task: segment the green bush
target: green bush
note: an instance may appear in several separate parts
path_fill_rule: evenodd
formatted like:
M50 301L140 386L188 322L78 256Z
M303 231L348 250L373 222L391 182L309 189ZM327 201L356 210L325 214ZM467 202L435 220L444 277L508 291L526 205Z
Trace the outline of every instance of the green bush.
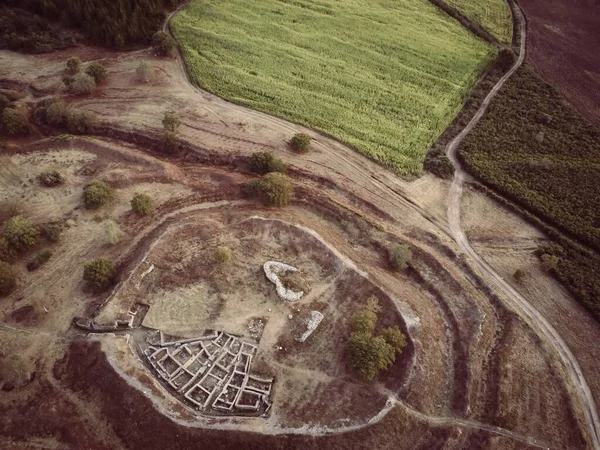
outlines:
M85 73L94 79L96 85L102 82L106 77L106 70L104 66L97 62L92 62L86 69Z
M0 296L5 296L9 294L13 291L16 286L16 280L17 282L16 274L10 265L4 261L0 261Z
M232 258L232 251L230 248L223 246L219 246L215 248L214 253L214 257L215 261L219 264L227 264L231 262Z
M158 31L153 35L152 40L152 44L154 51L157 55L166 56L170 56L174 55L176 47L176 43L174 39L168 34L162 31Z
M63 229L62 223L58 222L52 222L42 226L42 233L49 241L54 242L59 242Z
M265 174L271 172L277 172L284 173L287 171L287 167L285 163L280 159L276 157L270 152L254 152L251 157L249 164L252 171L259 174Z
M73 77L69 87L70 91L74 92L76 94L89 94L96 88L96 83L94 79L89 75L85 73L80 72Z
M106 184L100 181L95 180L91 182L84 188L83 197L84 204L87 209L96 209L102 206L108 202L112 198L113 194L113 190Z
M30 130L29 117L29 113L26 107L22 106L17 108L5 108L2 114L2 127L7 134L13 136L24 136L29 134Z
M84 268L83 279L89 283L92 286L98 289L104 289L113 281L115 274L115 269L114 264L108 257L101 257L85 264Z
M152 198L146 194L136 193L131 201L131 206L133 211L138 214L144 216L152 213L154 209L154 206Z
M52 250L46 249L35 256L35 258L28 263L27 266L28 271L35 271L49 260L53 255Z
M380 336L390 345L395 349L396 353L401 354L403 350L406 346L406 338L404 334L400 330L398 326L396 326L386 328L381 331Z
M78 57L73 56L68 59L66 63L67 70L71 73L74 74L79 73L81 69L82 63L81 59Z
M256 197L266 206L275 206L279 207L286 206L291 200L294 188L292 180L284 174L275 172L271 172L258 179L251 180L247 184L245 190L248 195Z
M291 149L297 153L304 154L309 152L311 148L311 142L312 138L308 134L302 133L296 133L289 142Z
M96 122L94 116L87 112L81 111L74 111L72 110L68 112L67 119L67 127L68 131L74 134L88 134L93 132L95 128Z
M4 237L9 245L18 252L20 252L34 246L38 241L40 233L39 229L32 224L29 220L21 216L14 216L8 220L5 228L3 237Z
M48 187L54 187L64 183L65 179L63 175L56 170L49 170L41 173L38 177L38 182L42 185Z
M401 244L403 245L394 244L388 248L388 259L389 263L394 269L399 270L403 270L407 268L410 261L412 257L412 252L407 245Z
M163 126L166 131L174 133L176 132L180 124L180 120L178 115L174 112L166 112L162 121Z

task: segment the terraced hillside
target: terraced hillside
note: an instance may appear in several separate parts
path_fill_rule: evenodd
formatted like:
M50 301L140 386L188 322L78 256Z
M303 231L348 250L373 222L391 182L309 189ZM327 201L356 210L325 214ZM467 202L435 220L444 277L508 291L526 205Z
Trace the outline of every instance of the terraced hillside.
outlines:
M449 124L460 109L465 95L483 68L495 54L492 48L469 33L457 22L445 15L426 0L403 0L392 2L347 0L341 1L264 1L260 2L193 0L190 4L172 20L172 29L182 48L192 78L200 86L232 101L325 131L401 174L419 174L428 147Z

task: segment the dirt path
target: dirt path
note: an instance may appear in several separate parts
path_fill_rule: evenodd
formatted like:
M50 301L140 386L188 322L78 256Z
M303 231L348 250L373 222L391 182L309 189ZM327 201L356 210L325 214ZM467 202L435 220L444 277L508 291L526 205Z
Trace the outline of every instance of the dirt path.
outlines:
M502 292L510 307L552 347L564 365L583 411L594 449L600 449L600 425L593 396L575 357L554 327L514 288L501 277L472 247L461 225L460 214L460 203L464 181L467 175L462 168L457 156L458 147L466 135L471 131L481 118L487 109L491 101L500 90L508 79L519 69L525 59L526 49L526 27L523 15L519 7L515 6L516 17L521 30L521 40L519 57L514 65L498 82L492 89L483 102L480 108L468 124L446 147L446 152L455 168L455 172L448 198L448 221L454 239L458 245L471 259L482 272L487 282Z

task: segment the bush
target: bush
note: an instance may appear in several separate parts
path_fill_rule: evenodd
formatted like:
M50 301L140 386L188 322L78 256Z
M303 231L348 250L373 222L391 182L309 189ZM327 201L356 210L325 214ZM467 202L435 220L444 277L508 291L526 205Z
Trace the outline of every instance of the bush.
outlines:
M304 154L309 152L311 148L311 142L312 138L308 134L302 133L298 133L293 136L289 143L292 150L297 153Z
M94 116L87 112L81 111L69 111L67 115L67 127L68 131L74 134L87 134L92 133L95 127L95 120Z
M251 155L250 161L250 169L254 172L260 174L265 174L271 172L277 172L284 173L287 171L287 167L285 163L271 153L269 152L256 152Z
M59 242L63 229L61 222L54 222L46 224L42 227L42 233L49 241L54 242Z
M148 83L153 80L154 76L154 72L152 68L147 61L141 61L136 70L136 76L139 81L143 82Z
M513 276L516 282L521 283L524 279L526 274L524 270L520 269L516 269L513 275Z
M113 190L109 186L104 183L100 181L93 181L84 188L83 197L84 204L87 209L96 209L104 205L112 198L113 194Z
M110 245L115 245L120 242L123 235L123 233L116 222L113 220L108 220L105 224L105 230L106 242Z
M29 134L30 130L29 117L29 112L25 106L17 108L5 108L2 114L2 127L7 134L13 136L24 136Z
M246 186L246 190L247 194L259 198L262 203L267 206L275 206L279 207L286 206L291 200L294 188L292 180L284 174L275 172L271 172L258 179L251 180Z
M179 140L174 132L169 131L165 131L164 136L164 153L170 154L174 154L178 153L180 146Z
M406 346L406 338L404 334L400 330L398 326L395 326L386 328L382 330L380 335L385 341L395 349L396 353L401 354L403 350Z
M215 248L214 253L214 257L215 261L219 264L227 264L231 262L232 258L232 251L230 248L223 246L219 246Z
M53 256L53 252L47 248L41 252L32 260L27 264L28 271L35 271L49 260Z
M113 281L115 274L115 269L114 264L108 257L101 257L85 264L84 268L83 279L89 283L92 286L98 289L104 289Z
M92 92L96 87L96 83L94 79L89 74L79 72L72 79L69 86L68 86L71 91L77 94L88 94Z
M390 264L394 269L399 270L403 270L407 268L410 261L412 257L412 251L408 247L408 246L404 244L400 245L395 244L388 248L388 260Z
M85 73L94 79L96 85L102 82L106 77L106 70L104 66L97 62L92 62L86 69Z
M4 261L0 261L0 296L5 296L9 294L13 291L16 286L16 274L10 265Z
M67 69L70 73L75 74L81 71L82 62L80 58L75 56L70 58L69 58L66 63L66 64Z
M38 182L42 185L48 187L54 187L64 183L65 179L63 175L56 170L49 170L41 173L38 177Z
M153 201L151 197L145 194L136 193L131 201L131 206L133 211L138 214L144 216L149 214L153 212L154 208Z
M178 115L174 112L166 112L162 121L165 130L169 132L175 133L177 130L180 124L180 120Z
M152 40L152 44L154 51L157 55L168 56L174 55L176 47L176 43L174 39L168 34L162 31L157 31L153 36Z
M45 116L44 121L50 125L61 127L59 126L64 126L67 124L69 112L66 103L61 100L55 99L45 110Z
M33 225L30 221L21 216L14 216L8 220L7 224L4 231L4 237L9 245L18 252L20 252L34 246L38 241L40 233L39 229Z

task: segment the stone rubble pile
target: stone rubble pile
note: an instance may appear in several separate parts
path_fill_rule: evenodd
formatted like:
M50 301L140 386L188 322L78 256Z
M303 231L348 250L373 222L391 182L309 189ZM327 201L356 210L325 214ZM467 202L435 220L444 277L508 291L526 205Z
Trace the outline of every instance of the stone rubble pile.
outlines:
M307 338L311 335L321 322L324 317L322 313L318 311L311 311L310 317L307 321L307 330L303 333L301 337L296 339L299 342L305 342Z
M286 288L281 281L277 273L286 272L297 272L296 268L290 265L281 262L273 261L268 261L262 265L266 276L271 282L275 284L277 293L280 298L287 301L295 301L300 299L304 295L304 291L296 292Z

